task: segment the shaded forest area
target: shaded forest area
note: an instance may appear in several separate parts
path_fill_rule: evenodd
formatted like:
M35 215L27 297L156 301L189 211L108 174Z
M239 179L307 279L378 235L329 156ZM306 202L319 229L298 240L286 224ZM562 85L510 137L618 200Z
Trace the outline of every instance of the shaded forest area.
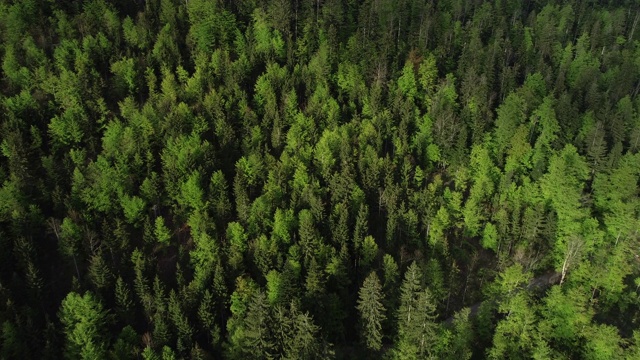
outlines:
M275 0L137 0L101 1L0 0L0 358L5 359L390 359L640 359L640 3L579 1Z

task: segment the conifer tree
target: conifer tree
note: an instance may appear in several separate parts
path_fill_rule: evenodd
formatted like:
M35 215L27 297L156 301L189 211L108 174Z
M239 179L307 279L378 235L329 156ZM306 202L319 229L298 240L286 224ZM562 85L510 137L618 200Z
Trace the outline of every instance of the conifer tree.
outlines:
M266 295L261 291L257 291L249 304L245 321L245 339L243 343L245 353L255 359L266 359L270 358L275 346L272 341L271 326L271 310Z
M360 314L361 336L361 340L368 349L374 351L379 351L382 346L382 340L383 336L382 327L382 323L385 318L385 309L383 305L384 296L382 292L382 287L375 271L366 278L359 292L359 296L357 308Z
M405 359L417 359L431 356L432 347L436 340L436 333L437 325L435 322L435 315L436 307L429 289L423 289L421 270L415 260L409 267L405 273L405 277L400 289L400 304L397 317L398 321L398 337L394 354L396 358Z
M105 331L108 325L109 317L103 306L90 292L80 295L72 291L66 296L61 305L60 314L60 319L65 329L65 335L66 339L64 356L69 359L101 359L106 357L107 345L107 338L105 338Z

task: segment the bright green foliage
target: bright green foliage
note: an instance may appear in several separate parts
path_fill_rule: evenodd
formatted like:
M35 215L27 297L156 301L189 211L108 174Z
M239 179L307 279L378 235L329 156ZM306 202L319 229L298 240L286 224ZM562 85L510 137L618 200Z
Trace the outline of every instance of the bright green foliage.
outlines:
M583 355L585 359L594 360L599 360L621 358L623 352L621 346L622 340L615 327L608 325L598 325L594 324L587 331L587 342Z
M638 217L637 215L640 210L640 201L638 192L636 188L637 181L640 176L640 156L636 155L627 155L620 159L619 166L611 171L610 175L600 174L595 177L593 185L595 203L598 208L605 212L604 221L610 236L618 241L622 238L628 238L637 229Z
M175 352L169 347L165 345L159 352L154 351L149 345L143 350L141 355L144 360L176 360L177 358Z
M470 161L471 171L471 178L473 182L470 192L469 198L466 203L463 212L465 224L468 232L472 235L477 235L480 230L479 225L485 218L486 211L483 207L484 203L493 195L495 187L495 181L498 171L495 167L488 151L483 145L477 145L472 148Z
M276 270L272 270L266 275L267 285L267 298L270 304L275 304L279 303L282 299L284 294L282 294L283 282L284 281L280 273Z
M505 172L511 172L518 173L532 168L532 164L531 160L532 154L532 148L529 142L529 129L524 125L520 125L515 131L509 145L507 152L507 156L505 166Z
M9 45L5 48L5 52L2 63L2 69L4 73L14 86L25 87L29 84L31 75L30 77L29 69L23 66L21 66L18 60L15 47L11 45Z
M195 280L200 280L204 281L212 273L214 264L219 258L219 245L213 237L209 234L210 230L205 226L211 221L206 215L199 212L195 212L189 217L188 224L193 229L192 236L196 248L190 251L191 262L194 267L195 273Z
M106 328L108 324L108 316L101 303L89 292L82 295L72 292L66 296L61 305L60 312L60 318L65 330L65 357L71 359L100 359L106 357L107 339L104 337Z
M529 295L525 289L531 278L531 274L525 271L519 263L511 266L500 273L494 285L495 296L499 299L498 311L506 317L498 322L493 338L493 346L488 352L488 357L499 359L519 351L528 356L534 352L540 337L536 324L538 320L536 310Z
M417 95L417 83L414 72L413 66L411 63L407 62L402 70L402 75L398 79L398 87L402 94L412 101ZM425 84L426 82L428 87L429 79L425 79Z
M525 119L525 115L524 111L525 107L524 100L514 92L507 97L502 105L498 109L497 114L495 134L495 153L500 159L505 151L518 126L523 123Z
M124 39L127 44L132 47L137 47L141 48L145 46L145 37L144 30L139 26L127 15L122 22L123 33Z
M150 346L147 346L142 353L142 358L145 360L159 360L159 358L158 356L153 350Z
M125 218L128 222L134 224L138 222L141 218L146 206L144 200L136 196L130 197L126 195L122 197L122 205Z
M444 206L441 206L437 212L435 217L429 227L430 228L429 237L429 241L431 245L436 245L443 246L445 249L447 246L444 230L449 226L451 221L449 212L447 210Z
M291 241L291 231L295 222L295 218L292 210L288 210L284 211L278 208L275 212L274 216L272 237L278 242L276 243L289 244Z
M230 347L229 351L231 355L230 357L234 358L240 355L241 347L243 346L242 342L245 335L245 318L247 317L248 307L250 301L257 290L257 286L253 281L240 277L236 281L235 291L231 294L230 301L230 310L232 315L227 322L228 339Z
M214 0L76 1L0 0L0 358L229 359L329 359L334 358L463 359L488 357L503 359L638 358L640 252L640 84L640 13L635 2L585 2L495 1Z
M111 65L111 70L116 76L117 82L119 82L118 86L120 86L127 91L132 94L134 94L137 86L136 81L137 75L135 67L134 59L130 58L123 58L122 60L115 62Z
M315 158L319 165L324 178L328 179L333 169L333 167L336 162L336 157L340 144L340 137L338 131L325 131L320 138L316 146L315 153Z
M229 255L230 261L232 265L237 268L242 264L244 254L247 248L247 236L242 225L236 222L233 222L228 225L226 233L228 242L229 242L231 251Z
M255 48L256 54L267 59L280 58L284 57L284 42L280 33L278 30L272 30L268 25L265 18L265 14L261 10L257 10L252 14L253 20L252 34L255 42Z
M117 165L113 165L104 157L100 156L97 161L92 163L87 167L86 176L87 184L86 188L82 190L81 198L91 208L99 212L108 213L112 212L116 209L117 201L124 196L125 190L128 186L125 173Z
M496 251L498 247L498 234L495 226L491 223L487 223L484 229L482 239L482 246L486 249L491 249Z
M249 185L255 185L258 180L261 176L263 163L262 163L260 158L254 154L252 154L247 157L240 158L236 164L237 171L242 177L245 182Z
M195 133L189 136L179 136L168 141L161 156L165 180L165 184L167 191L174 199L178 199L180 194L179 190L183 180L189 175L191 175L193 170L204 158L209 148L209 143L206 141L201 141Z
M588 174L588 168L582 157L576 151L575 147L567 145L560 154L550 159L549 170L542 180L541 189L543 197L552 204L558 218L558 225L557 238L555 244L557 266L561 266L562 262L570 254L572 241L582 241L580 240L570 240L581 236L581 222L588 215L581 203L583 186Z
M154 234L156 238L157 241L162 244L167 244L171 238L171 234L168 228L166 227L165 222L163 217L157 217L155 220L155 225Z
M49 126L49 133L56 142L57 144L64 145L74 145L80 142L84 135L82 128L83 119L86 115L83 110L78 104L73 107L68 109L62 114L51 119Z
M433 129L434 142L438 145L443 152L449 153L453 150L452 146L455 142L456 137L459 133L459 129L457 125L456 114L458 107L458 95L455 84L456 80L455 76L450 72L437 88L437 90L433 98L428 114L434 120Z
M506 318L498 323L493 340L493 346L488 353L488 357L494 359L501 359L508 355L518 353L527 355L532 353L535 349L537 339L538 335L536 329L535 323L537 318L531 303L523 293L518 293L502 304L499 309L502 314L508 315Z
M420 65L419 70L420 77L419 78L419 82L422 88L426 95L425 99L425 103L430 106L430 101L435 91L435 87L437 82L438 76L438 72L435 58L433 54L429 54L426 59L424 59Z
M636 357L640 356L640 331L635 330L633 333L632 343L628 349L626 356L626 359L632 359Z
M527 285L532 275L524 270L521 264L517 264L509 267L500 273L496 282L497 290L499 295L508 298L516 294L518 290Z
M179 204L193 210L198 210L202 209L204 205L203 200L204 195L202 190L199 184L200 182L200 174L196 171L189 175L187 179L182 183L181 188L181 194L178 200Z
M363 95L360 93L364 88L364 81L361 76L356 65L349 63L341 63L338 65L337 76L337 84L341 92L345 93L353 101L358 98L359 98Z
M230 223L227 229L227 237L230 243L241 251L246 251L246 246L247 237L242 226L238 223L234 222Z
M378 246L375 240L372 236L366 236L363 241L362 248L361 262L363 266L367 267L372 264L373 260L376 258L378 251Z
M546 306L541 311L543 318L539 327L544 334L546 338L552 339L557 342L566 349L571 349L578 340L583 330L589 323L591 319L591 312L587 306L588 298L577 289L570 290L566 295L558 285L551 288L545 299Z

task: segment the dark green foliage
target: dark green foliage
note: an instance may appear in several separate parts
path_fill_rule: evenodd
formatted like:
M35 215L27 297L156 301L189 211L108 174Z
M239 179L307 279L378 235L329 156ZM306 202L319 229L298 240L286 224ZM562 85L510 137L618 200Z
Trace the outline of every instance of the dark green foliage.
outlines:
M74 1L2 0L0 8L0 358L229 359L486 358L637 358L639 326L640 170L640 12L636 3L483 1L221 0Z
M360 316L361 340L368 350L379 351L382 345L382 340L383 334L382 323L385 319L385 309L383 303L384 299L380 282L375 272L372 272L365 280L359 292L358 306L357 306Z
M433 350L436 338L436 331L437 325L435 321L436 315L436 304L429 290L423 288L421 270L415 261L413 262L406 271L403 283L400 288L400 303L397 314L398 326L398 337L394 351L394 358L403 359L416 359L429 357L433 355Z

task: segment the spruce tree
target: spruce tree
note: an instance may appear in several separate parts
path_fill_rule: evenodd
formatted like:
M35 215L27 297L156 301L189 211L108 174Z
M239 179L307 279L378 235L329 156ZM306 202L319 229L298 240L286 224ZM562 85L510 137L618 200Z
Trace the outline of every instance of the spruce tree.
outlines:
M431 355L432 347L435 342L437 326L435 319L436 306L429 290L422 287L422 277L420 268L415 261L409 267L405 274L405 278L401 286L400 305L398 312L398 338L394 354L397 359L419 359L427 357Z
M64 356L69 359L101 359L106 357L107 343L105 336L105 331L107 328L109 317L103 306L90 292L80 295L74 292L70 292L62 302L59 316L65 330L66 342Z
M359 296L357 308L360 314L361 334L361 340L368 349L374 351L379 351L382 346L382 340L383 336L382 327L382 322L385 318L385 309L383 305L384 297L381 284L377 275L374 271L366 278L359 292Z
M253 297L248 306L247 316L245 320L244 345L246 354L251 356L254 359L268 359L273 350L274 345L272 341L271 326L271 310L266 296L264 292L258 291Z

